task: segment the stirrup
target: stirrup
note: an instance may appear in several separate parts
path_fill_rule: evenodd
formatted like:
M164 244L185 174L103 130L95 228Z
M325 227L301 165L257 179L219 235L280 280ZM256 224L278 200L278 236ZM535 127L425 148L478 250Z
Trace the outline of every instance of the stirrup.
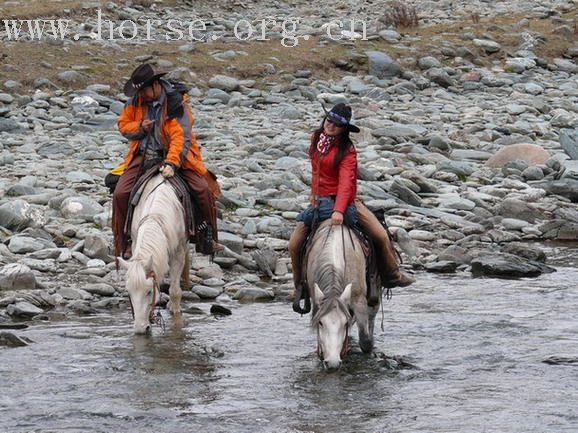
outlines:
M311 310L311 302L308 287L302 283L296 284L296 295L293 301L292 307L294 312L301 314L308 314ZM304 300L303 307L301 305L301 300Z

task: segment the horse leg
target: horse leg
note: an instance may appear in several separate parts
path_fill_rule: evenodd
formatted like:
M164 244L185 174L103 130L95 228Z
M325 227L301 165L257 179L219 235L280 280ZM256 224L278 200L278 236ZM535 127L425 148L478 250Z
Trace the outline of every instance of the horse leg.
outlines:
M170 266L169 275L170 281L169 294L170 300L167 306L170 312L174 315L181 315L181 298L182 294L181 285L181 277L188 252L186 250L180 249L174 256Z
M358 328L359 340L360 349L365 353L371 353L373 349L373 324L375 315L371 316L370 312L371 308L368 308L366 299L365 298L353 305L354 312Z

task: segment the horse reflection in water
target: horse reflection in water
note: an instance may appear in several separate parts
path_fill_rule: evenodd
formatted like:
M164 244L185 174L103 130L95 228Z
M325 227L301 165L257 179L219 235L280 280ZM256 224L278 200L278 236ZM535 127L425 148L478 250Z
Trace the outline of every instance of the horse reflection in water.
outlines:
M345 225L331 225L331 220L325 220L314 235L307 261L307 280L309 287L313 288L311 295L313 308L312 325L318 336L318 351L325 367L329 369L335 369L341 367L342 357L347 351L349 331L355 321L357 323L360 347L364 353L371 353L373 345L374 322L379 306L368 307L367 302L366 268L365 255L360 242L356 235Z
M159 284L164 276L169 273L170 281L168 309L177 319L181 319L181 289L180 280L182 274L184 282L188 282L189 257L188 246L188 238L186 233L183 208L172 186L159 174L151 179L144 188L139 202L134 211L131 228L132 256L128 262L119 257L119 265L126 270L126 288L129 295L134 317L134 330L136 334L148 334L154 315L154 308L160 297Z

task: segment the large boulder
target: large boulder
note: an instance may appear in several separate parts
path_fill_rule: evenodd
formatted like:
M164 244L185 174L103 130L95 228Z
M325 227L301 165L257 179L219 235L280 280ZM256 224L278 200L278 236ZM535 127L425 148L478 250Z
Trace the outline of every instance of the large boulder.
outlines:
M9 290L32 289L36 288L36 279L31 269L25 265L16 263L12 263L0 268L0 290Z
M485 164L487 167L498 168L504 167L508 162L516 160L524 160L530 165L535 165L544 164L550 158L550 154L540 146L533 144L519 143L506 146L495 153L491 158L487 160Z
M400 65L385 53L376 51L367 51L366 54L368 58L369 67L368 71L369 75L373 75L379 79L395 77L401 75L401 69Z
M485 276L501 278L511 278L536 277L544 273L554 272L555 269L542 263L523 259L523 258L510 254L493 254L480 257L471 261L471 271L473 275L477 277L481 276Z

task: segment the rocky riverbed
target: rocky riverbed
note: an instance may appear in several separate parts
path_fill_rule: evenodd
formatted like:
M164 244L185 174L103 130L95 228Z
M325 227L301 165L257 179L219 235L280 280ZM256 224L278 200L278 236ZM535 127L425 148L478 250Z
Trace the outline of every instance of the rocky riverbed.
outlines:
M320 124L322 107L343 101L351 104L360 133L354 137L360 164L359 195L371 209L384 214L403 254L405 267L416 274L461 272L464 276L531 277L553 271L536 241L578 241L578 91L574 2L567 1L463 2L407 2L419 12L421 36L390 26L380 19L389 2L350 1L330 2L280 1L263 4L250 1L168 6L160 2L113 3L74 2L77 8L68 12L80 40L35 42L51 53L83 51L88 58L75 57L75 67L60 66L56 58L29 65L15 54L30 47L26 41L11 41L0 31L0 41L10 50L0 69L0 323L31 317L48 319L65 314L90 314L105 308L126 308L122 272L116 272L110 249L112 238L110 227L111 198L102 181L106 173L121 161L128 145L115 126L123 105L122 84L139 61L149 61L190 86L190 102L196 119L195 130L207 164L219 177L224 196L219 200L219 237L228 248L211 263L204 256L193 257L192 291L186 293L185 302L227 297L246 302L288 298L291 291L291 271L286 246L298 212L308 204L310 170L307 154L310 132ZM134 59L126 56L133 49L148 50L146 40L93 41L96 15L88 14L98 6L114 25L141 15L163 21L190 18L192 13L207 20L207 35L217 35L219 50L204 42L165 42L166 51L155 50L163 42L161 29L153 35L155 49ZM230 31L240 19L257 20L260 16L301 17L298 36L310 36L306 46L290 52L301 59L293 69L266 51L270 45L257 41L240 42ZM368 22L365 42L360 27L343 33L339 42L328 36L324 23L354 17ZM501 42L491 23L515 15L516 22L508 24L507 40ZM110 51L110 71L96 73L91 66L95 59ZM550 42L538 29L545 24L564 44L544 50ZM280 50L293 50L280 46L282 29L272 27L270 35ZM329 51L340 55L322 68L318 60ZM437 25L453 31L426 36ZM16 7L23 2L11 1L2 7ZM245 58L242 69L230 66ZM485 26L471 24L470 14ZM205 61L211 74L203 76Z

